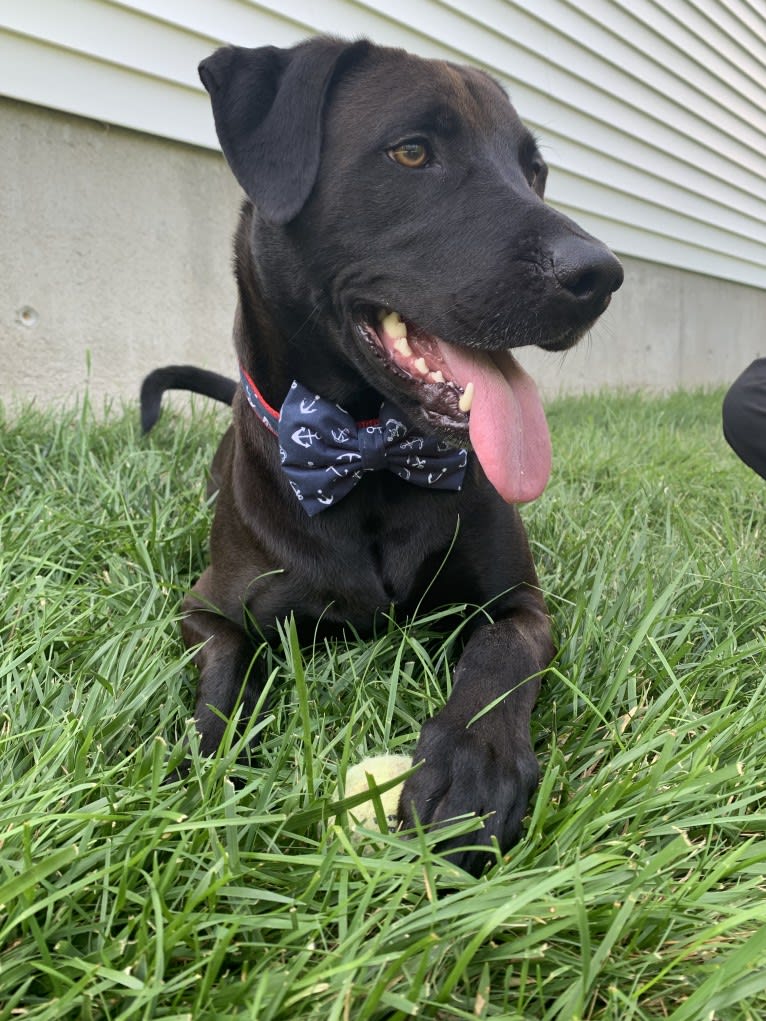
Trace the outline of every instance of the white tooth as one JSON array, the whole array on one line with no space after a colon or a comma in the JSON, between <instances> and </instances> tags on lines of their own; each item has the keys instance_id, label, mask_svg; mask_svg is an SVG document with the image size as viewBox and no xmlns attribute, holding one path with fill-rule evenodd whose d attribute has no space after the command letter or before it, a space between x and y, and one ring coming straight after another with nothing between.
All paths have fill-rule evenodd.
<instances>
[{"instance_id":1,"label":"white tooth","mask_svg":"<svg viewBox=\"0 0 766 1021\"><path fill-rule=\"evenodd\" d=\"M430 373L431 380L436 383L445 383L445 378L440 369Z\"/></svg>"},{"instance_id":2,"label":"white tooth","mask_svg":"<svg viewBox=\"0 0 766 1021\"><path fill-rule=\"evenodd\" d=\"M398 312L389 312L381 321L381 325L386 334L394 338L407 338L407 329L406 325L402 320Z\"/></svg>"},{"instance_id":3,"label":"white tooth","mask_svg":"<svg viewBox=\"0 0 766 1021\"><path fill-rule=\"evenodd\" d=\"M465 413L469 412L472 406L474 395L474 385L472 382L468 382L465 387L464 392L461 396L458 404L460 411Z\"/></svg>"},{"instance_id":4,"label":"white tooth","mask_svg":"<svg viewBox=\"0 0 766 1021\"><path fill-rule=\"evenodd\" d=\"M406 336L404 336L396 340L393 346L395 350L405 357L409 357L413 354L411 349Z\"/></svg>"},{"instance_id":5,"label":"white tooth","mask_svg":"<svg viewBox=\"0 0 766 1021\"><path fill-rule=\"evenodd\" d=\"M428 374L428 367L424 358L420 357L414 362L414 366L416 370L424 376Z\"/></svg>"}]
</instances>

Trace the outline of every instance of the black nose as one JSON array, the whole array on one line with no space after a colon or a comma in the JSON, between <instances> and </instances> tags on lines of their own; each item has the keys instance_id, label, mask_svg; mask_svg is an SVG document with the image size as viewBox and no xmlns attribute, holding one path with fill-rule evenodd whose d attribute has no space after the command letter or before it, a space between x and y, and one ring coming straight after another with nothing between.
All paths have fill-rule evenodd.
<instances>
[{"instance_id":1,"label":"black nose","mask_svg":"<svg viewBox=\"0 0 766 1021\"><path fill-rule=\"evenodd\" d=\"M622 265L607 247L594 239L584 238L573 234L560 239L553 248L552 256L553 272L560 286L583 305L604 303L609 296L621 286L624 276Z\"/></svg>"}]
</instances>

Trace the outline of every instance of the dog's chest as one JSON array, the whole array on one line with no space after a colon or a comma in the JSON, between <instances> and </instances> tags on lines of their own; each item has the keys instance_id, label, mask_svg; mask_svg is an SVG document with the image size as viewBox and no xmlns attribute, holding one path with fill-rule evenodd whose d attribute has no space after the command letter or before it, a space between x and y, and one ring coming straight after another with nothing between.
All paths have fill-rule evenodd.
<instances>
[{"instance_id":1,"label":"dog's chest","mask_svg":"<svg viewBox=\"0 0 766 1021\"><path fill-rule=\"evenodd\" d=\"M385 598L389 602L405 602L419 586L424 562L428 560L433 548L433 540L421 526L414 526L412 522L386 521L378 514L371 514L361 524L358 548L364 551L364 567L370 578L372 590L377 590L377 597Z\"/></svg>"},{"instance_id":2,"label":"dog's chest","mask_svg":"<svg viewBox=\"0 0 766 1021\"><path fill-rule=\"evenodd\" d=\"M456 514L417 513L413 506L384 504L376 506L363 506L357 514L343 515L333 532L331 557L319 560L321 575L314 578L321 605L333 607L332 613L337 619L354 623L363 629L370 625L375 615L394 604L408 611L415 608L434 579L454 537Z\"/></svg>"}]
</instances>

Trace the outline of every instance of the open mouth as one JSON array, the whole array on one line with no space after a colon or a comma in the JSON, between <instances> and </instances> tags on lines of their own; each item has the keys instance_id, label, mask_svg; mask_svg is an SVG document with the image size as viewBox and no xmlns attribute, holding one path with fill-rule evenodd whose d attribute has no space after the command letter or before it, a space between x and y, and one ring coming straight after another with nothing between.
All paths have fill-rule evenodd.
<instances>
[{"instance_id":1,"label":"open mouth","mask_svg":"<svg viewBox=\"0 0 766 1021\"><path fill-rule=\"evenodd\" d=\"M364 338L386 368L404 384L408 392L412 393L424 413L434 426L450 427L462 431L468 431L468 413L471 408L475 387L471 379L462 384L452 376L444 355L444 342L402 318L398 312L380 309L371 313L369 317L357 320L357 325Z\"/></svg>"},{"instance_id":2,"label":"open mouth","mask_svg":"<svg viewBox=\"0 0 766 1021\"><path fill-rule=\"evenodd\" d=\"M447 430L453 442L465 443L466 433L488 479L505 500L512 503L528 502L541 494L549 478L551 463L550 439L541 401L534 382L508 351L482 351L449 343L388 309L375 309L356 319L356 329L387 371L395 377L401 389L417 402L426 420L436 431Z\"/></svg>"}]
</instances>

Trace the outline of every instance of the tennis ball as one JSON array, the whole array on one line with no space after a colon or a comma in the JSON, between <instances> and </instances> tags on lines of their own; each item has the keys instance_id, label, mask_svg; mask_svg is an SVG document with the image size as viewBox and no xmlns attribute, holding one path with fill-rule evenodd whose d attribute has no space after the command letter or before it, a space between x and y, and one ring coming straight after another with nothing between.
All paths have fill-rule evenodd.
<instances>
[{"instance_id":1,"label":"tennis ball","mask_svg":"<svg viewBox=\"0 0 766 1021\"><path fill-rule=\"evenodd\" d=\"M377 788L406 772L413 766L411 756L401 755L380 755L365 758L347 771L345 785L345 797L349 798L371 788L369 776ZM388 824L389 833L396 830L398 806L404 780L378 795ZM375 803L372 798L348 810L349 814L357 825L372 829L379 829L375 809Z\"/></svg>"}]
</instances>

